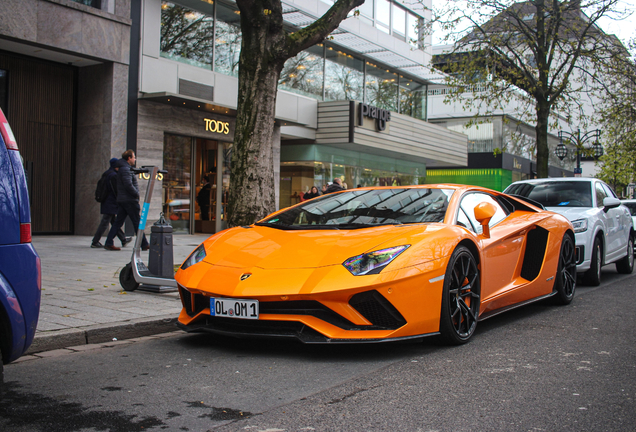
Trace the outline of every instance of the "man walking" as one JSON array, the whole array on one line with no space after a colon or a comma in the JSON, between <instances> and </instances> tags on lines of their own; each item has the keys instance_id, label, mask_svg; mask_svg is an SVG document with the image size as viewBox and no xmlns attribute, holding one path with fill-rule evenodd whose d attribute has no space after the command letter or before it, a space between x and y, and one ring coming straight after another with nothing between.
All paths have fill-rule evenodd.
<instances>
[{"instance_id":1,"label":"man walking","mask_svg":"<svg viewBox=\"0 0 636 432\"><path fill-rule=\"evenodd\" d=\"M110 168L101 175L105 180L105 186L106 198L100 204L100 211L102 218L93 238L91 248L104 248L100 241L103 234L109 225L113 226L118 212L116 197L117 197L116 190L117 169L116 165L119 159L113 157L110 161ZM127 240L123 231L120 228L116 234L121 242L123 248L130 240Z\"/></svg>"},{"instance_id":2,"label":"man walking","mask_svg":"<svg viewBox=\"0 0 636 432\"><path fill-rule=\"evenodd\" d=\"M137 179L131 169L135 165L136 157L133 150L127 150L122 155L122 159L118 160L116 166L118 167L117 176L117 203L119 207L115 223L111 228L107 237L104 247L107 250L116 251L122 249L114 245L114 238L117 232L122 226L127 216L132 220L136 235L140 220L139 190ZM144 233L142 233L142 250L148 250L149 246Z\"/></svg>"},{"instance_id":3,"label":"man walking","mask_svg":"<svg viewBox=\"0 0 636 432\"><path fill-rule=\"evenodd\" d=\"M332 184L328 186L325 192L325 194L336 192L344 190L342 186L342 181L339 177L334 178L334 179Z\"/></svg>"}]
</instances>

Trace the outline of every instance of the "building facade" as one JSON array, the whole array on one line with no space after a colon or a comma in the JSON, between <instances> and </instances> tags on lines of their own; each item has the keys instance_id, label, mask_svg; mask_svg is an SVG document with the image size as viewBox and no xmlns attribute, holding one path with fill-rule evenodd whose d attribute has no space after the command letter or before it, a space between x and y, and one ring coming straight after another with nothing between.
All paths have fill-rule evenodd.
<instances>
[{"instance_id":1,"label":"building facade","mask_svg":"<svg viewBox=\"0 0 636 432\"><path fill-rule=\"evenodd\" d=\"M29 182L33 233L91 233L98 223L99 207L93 197L96 182L107 167L109 158L125 148L126 142L131 20L129 0L2 0L0 4L0 105L12 127L24 160Z\"/></svg>"},{"instance_id":2,"label":"building facade","mask_svg":"<svg viewBox=\"0 0 636 432\"><path fill-rule=\"evenodd\" d=\"M224 207L227 202L238 93L238 62L241 38L238 9L232 0L5 0L0 3L0 103L14 129L29 176L34 233L59 233L92 234L99 220L99 205L93 198L94 186L110 160L129 148L137 151L137 165L156 165L169 171L152 198L148 227L163 211L177 232L215 232L225 227ZM357 15L349 17L324 41L289 59L280 77L276 108L275 179L280 207L297 203L306 191L339 178L352 187L358 186L423 183L430 167L465 167L467 136L428 122L428 101L430 41L419 36L419 29L429 17L430 0L410 3L403 0L367 0ZM311 24L332 6L328 0L283 0L284 24L290 32ZM139 181L143 192L147 182Z\"/></svg>"}]
</instances>

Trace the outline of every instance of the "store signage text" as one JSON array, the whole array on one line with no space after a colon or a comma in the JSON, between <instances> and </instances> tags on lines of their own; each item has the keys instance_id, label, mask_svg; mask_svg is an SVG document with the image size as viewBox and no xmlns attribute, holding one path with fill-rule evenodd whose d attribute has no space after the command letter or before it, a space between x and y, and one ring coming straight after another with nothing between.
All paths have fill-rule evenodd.
<instances>
[{"instance_id":1,"label":"store signage text","mask_svg":"<svg viewBox=\"0 0 636 432\"><path fill-rule=\"evenodd\" d=\"M376 120L376 127L378 131L383 131L386 129L386 125L391 119L391 112L387 110L382 109L363 103L359 103L359 125L363 124L364 117L367 117Z\"/></svg>"},{"instance_id":2,"label":"store signage text","mask_svg":"<svg viewBox=\"0 0 636 432\"><path fill-rule=\"evenodd\" d=\"M229 134L229 122L223 122L216 120L204 118L206 131L225 134L225 135Z\"/></svg>"},{"instance_id":3,"label":"store signage text","mask_svg":"<svg viewBox=\"0 0 636 432\"><path fill-rule=\"evenodd\" d=\"M516 158L513 158L513 167L516 169L521 169L522 167L521 162L520 164Z\"/></svg>"}]
</instances>

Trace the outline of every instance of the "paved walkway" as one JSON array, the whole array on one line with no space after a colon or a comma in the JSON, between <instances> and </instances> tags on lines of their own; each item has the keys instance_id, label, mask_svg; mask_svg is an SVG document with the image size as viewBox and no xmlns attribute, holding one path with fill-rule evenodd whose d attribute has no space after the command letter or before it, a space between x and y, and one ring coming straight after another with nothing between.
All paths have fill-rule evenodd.
<instances>
[{"instance_id":1,"label":"paved walkway","mask_svg":"<svg viewBox=\"0 0 636 432\"><path fill-rule=\"evenodd\" d=\"M28 352L33 353L71 346L90 344L133 338L175 330L176 319L181 309L178 293L153 293L141 291L124 292L119 283L119 272L126 263L130 262L132 251L132 243L120 251L111 251L90 248L91 236L33 236L33 244L41 258L42 268L42 298L39 321L34 342ZM174 235L174 263L179 265L208 235ZM142 252L143 259L147 264L148 252Z\"/></svg>"}]
</instances>

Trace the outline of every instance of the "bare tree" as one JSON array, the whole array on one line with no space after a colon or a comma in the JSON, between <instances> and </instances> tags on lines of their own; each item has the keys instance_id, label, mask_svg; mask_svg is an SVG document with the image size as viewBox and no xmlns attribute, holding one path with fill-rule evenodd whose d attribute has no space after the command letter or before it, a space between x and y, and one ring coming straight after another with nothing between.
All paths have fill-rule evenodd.
<instances>
[{"instance_id":1,"label":"bare tree","mask_svg":"<svg viewBox=\"0 0 636 432\"><path fill-rule=\"evenodd\" d=\"M452 88L446 99L479 108L482 117L515 105L518 117L535 123L537 172L539 178L547 177L549 156L548 135L551 114L558 112L570 122L585 122L585 112L590 111L604 92L613 91L601 72L611 59L627 53L617 38L602 31L597 25L601 17L621 18L626 12L620 10L619 0L594 0L582 1L534 0L522 2L503 0L449 0L437 14L443 29L448 32L447 42L452 43L452 51L438 59L436 67L448 73L447 84Z\"/></svg>"},{"instance_id":2,"label":"bare tree","mask_svg":"<svg viewBox=\"0 0 636 432\"><path fill-rule=\"evenodd\" d=\"M239 81L237 115L232 156L230 190L228 208L228 225L233 226L250 224L275 210L273 163L273 142L276 95L280 74L287 59L294 57L301 51L320 42L336 28L352 9L362 4L365 0L339 0L320 18L312 24L293 33L286 32L283 23L283 12L280 0L237 0L241 20L242 42L239 64Z\"/></svg>"}]
</instances>

